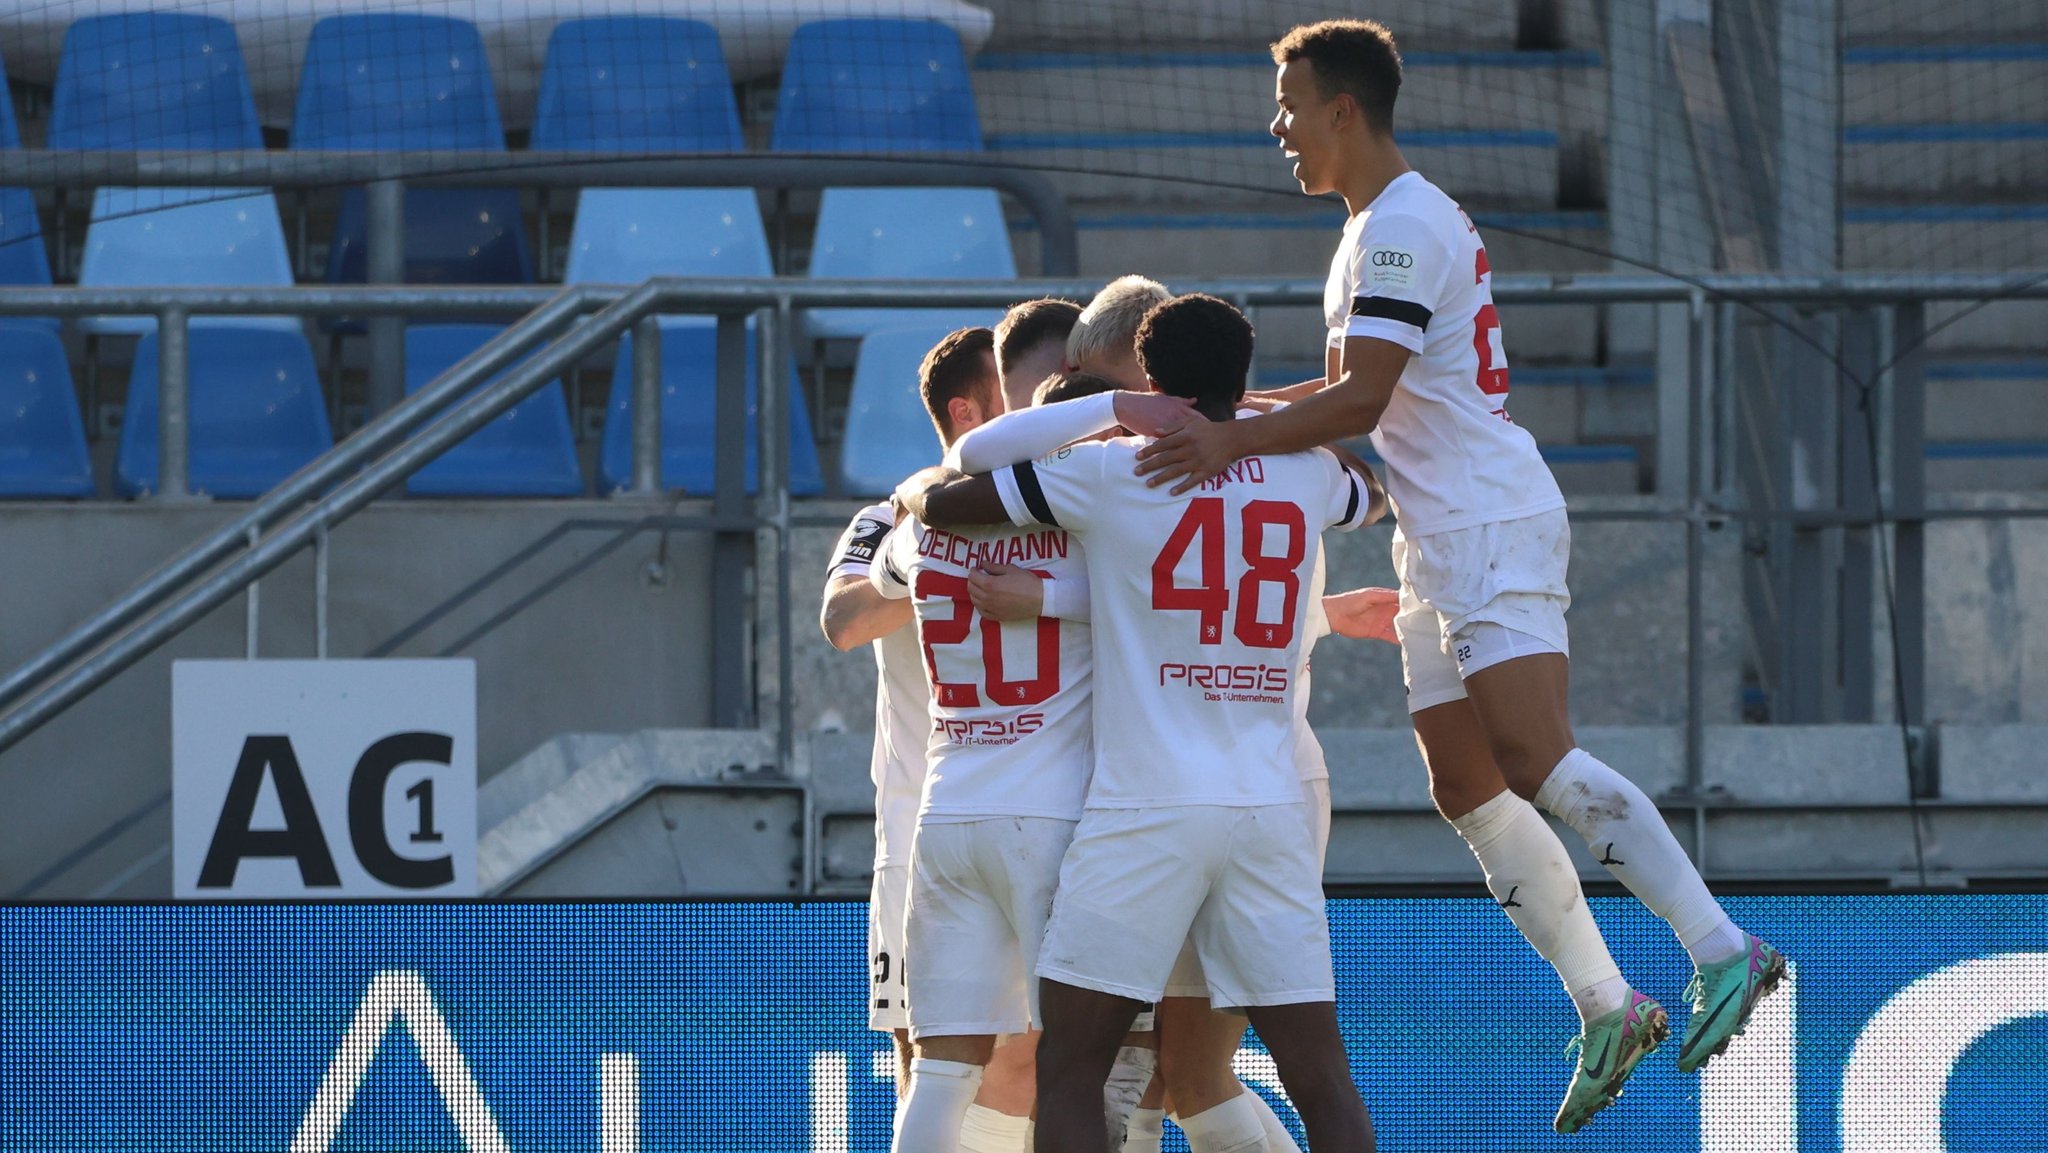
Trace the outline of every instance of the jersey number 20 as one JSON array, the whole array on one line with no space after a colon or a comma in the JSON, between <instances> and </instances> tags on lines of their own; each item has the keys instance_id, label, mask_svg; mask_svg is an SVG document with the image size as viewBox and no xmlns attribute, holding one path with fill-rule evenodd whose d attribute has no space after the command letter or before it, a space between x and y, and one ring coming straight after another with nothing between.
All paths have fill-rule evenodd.
<instances>
[{"instance_id":1,"label":"jersey number 20","mask_svg":"<svg viewBox=\"0 0 2048 1153\"><path fill-rule=\"evenodd\" d=\"M1039 616L1035 630L1037 675L1029 680L1005 680L1002 623L991 619L980 620L981 657L984 685L978 686L970 682L941 682L934 646L966 643L974 629L975 615L966 578L955 574L920 569L915 578L915 593L920 600L949 599L953 604L953 616L946 620L935 620L919 615L918 629L935 698L942 707L960 708L981 706L983 688L992 707L1030 706L1044 702L1059 690L1060 666L1059 621Z\"/></svg>"},{"instance_id":2,"label":"jersey number 20","mask_svg":"<svg viewBox=\"0 0 2048 1153\"><path fill-rule=\"evenodd\" d=\"M1298 573L1306 548L1305 516L1299 505L1287 501L1252 500L1241 507L1238 538L1241 555L1248 567L1235 588L1236 612L1231 614L1232 596L1225 569L1225 502L1219 497L1194 498L1152 565L1152 607L1159 611L1192 611L1198 613L1198 638L1201 644L1221 644L1224 616L1232 615L1231 634L1248 648L1286 648L1294 638L1300 581ZM1276 623L1259 620L1260 588L1267 583L1281 586L1281 617ZM1198 583L1188 587L1176 583L1175 572L1190 549L1198 549ZM1275 556L1262 552L1267 528L1279 528L1286 539L1285 552Z\"/></svg>"}]
</instances>

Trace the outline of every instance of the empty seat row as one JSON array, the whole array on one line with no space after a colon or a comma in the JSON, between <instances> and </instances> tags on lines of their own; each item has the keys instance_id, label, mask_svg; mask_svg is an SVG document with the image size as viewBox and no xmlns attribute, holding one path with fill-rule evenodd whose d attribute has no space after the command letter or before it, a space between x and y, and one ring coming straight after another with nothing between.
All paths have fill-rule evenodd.
<instances>
[{"instance_id":1,"label":"empty seat row","mask_svg":"<svg viewBox=\"0 0 2048 1153\"><path fill-rule=\"evenodd\" d=\"M325 17L310 35L291 135L292 149L502 152L506 145L481 41L473 24L440 16L380 13ZM234 28L210 16L148 12L84 18L70 26L61 55L49 131L50 147L89 149L257 149L263 142ZM603 153L734 152L743 148L737 105L716 32L702 22L621 16L564 22L550 39L533 138L536 148ZM980 151L979 121L957 33L936 21L838 20L805 25L791 38L771 147L782 152ZM156 284L281 285L293 280L274 197L262 189L98 190L79 280L97 286ZM988 189L828 190L821 203L810 273L818 277L1011 278L1016 270L998 198ZM572 237L568 281L628 282L659 274L766 276L773 272L757 205L746 189L600 190L585 195ZM406 279L412 283L527 283L534 275L516 195L508 190L414 189L406 204ZM367 270L364 197L345 191L329 251L328 280L360 283ZM49 283L24 195L0 203L19 283ZM891 319L868 311L836 310L807 317L811 336L857 337ZM92 322L88 331L146 331L150 320ZM9 115L0 147L19 146Z\"/></svg>"},{"instance_id":2,"label":"empty seat row","mask_svg":"<svg viewBox=\"0 0 2048 1153\"><path fill-rule=\"evenodd\" d=\"M258 497L332 446L333 436L314 358L302 333L235 321L195 321L188 332L188 489L226 499ZM97 492L72 379L59 338L42 325L0 325L0 498L83 498ZM579 496L586 491L561 383L553 380L422 468L406 484L410 494L445 496ZM661 485L697 496L713 491L716 453L715 323L705 318L672 318L662 322ZM161 357L155 332L138 345L114 469L114 488L122 496L147 496L158 489ZM501 331L489 325L423 324L408 328L406 391L416 392ZM605 492L627 488L632 476L631 340L619 349L598 464L598 488ZM794 375L786 384L790 415L790 488L798 496L824 491L814 438ZM757 388L750 349L746 419L748 488L757 489Z\"/></svg>"}]
</instances>

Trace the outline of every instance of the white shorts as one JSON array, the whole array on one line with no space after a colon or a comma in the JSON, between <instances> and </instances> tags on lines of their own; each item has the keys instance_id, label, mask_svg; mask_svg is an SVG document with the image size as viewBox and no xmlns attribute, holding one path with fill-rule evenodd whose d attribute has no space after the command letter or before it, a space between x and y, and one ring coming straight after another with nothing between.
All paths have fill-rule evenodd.
<instances>
[{"instance_id":1,"label":"white shorts","mask_svg":"<svg viewBox=\"0 0 2048 1153\"><path fill-rule=\"evenodd\" d=\"M1306 804L1253 807L1177 806L1148 809L1096 809L1085 812L1064 863L1037 973L1058 982L1142 1001L1155 1001L1165 994L1182 943L1191 939L1205 977L1203 989L1175 995L1205 995L1219 1008L1334 1001L1327 921Z\"/></svg>"},{"instance_id":2,"label":"white shorts","mask_svg":"<svg viewBox=\"0 0 2048 1153\"><path fill-rule=\"evenodd\" d=\"M872 877L868 921L868 938L872 986L869 1013L869 1025L872 1030L891 1032L909 1027L904 959L906 954L904 932L910 882L910 867L906 865L876 866Z\"/></svg>"},{"instance_id":3,"label":"white shorts","mask_svg":"<svg viewBox=\"0 0 2048 1153\"><path fill-rule=\"evenodd\" d=\"M1319 878L1326 863L1332 813L1329 781L1326 777L1302 781L1310 823ZM1183 945L1168 979L1168 987L1165 995L1171 997L1207 997L1207 980L1191 936Z\"/></svg>"},{"instance_id":4,"label":"white shorts","mask_svg":"<svg viewBox=\"0 0 2048 1153\"><path fill-rule=\"evenodd\" d=\"M1504 661L1538 653L1569 654L1565 615L1570 599L1566 581L1570 549L1570 528L1564 509L1524 518L1407 539L1397 528L1392 545L1392 561L1400 582L1400 605L1394 624L1400 640L1410 713L1465 698L1464 678Z\"/></svg>"},{"instance_id":5,"label":"white shorts","mask_svg":"<svg viewBox=\"0 0 2048 1153\"><path fill-rule=\"evenodd\" d=\"M1037 1019L1036 982L1032 975L1045 934L1064 855L1074 834L1075 822L1041 817L1004 816L975 821L922 824L913 853L907 931L909 948L921 958L910 978L910 1026L913 1038L1022 1033Z\"/></svg>"}]
</instances>

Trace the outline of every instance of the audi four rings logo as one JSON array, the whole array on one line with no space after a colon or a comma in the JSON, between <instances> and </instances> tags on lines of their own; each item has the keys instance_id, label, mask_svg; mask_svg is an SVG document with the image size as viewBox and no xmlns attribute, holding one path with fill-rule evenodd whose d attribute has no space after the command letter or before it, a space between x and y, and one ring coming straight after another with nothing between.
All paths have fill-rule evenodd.
<instances>
[{"instance_id":1,"label":"audi four rings logo","mask_svg":"<svg viewBox=\"0 0 2048 1153\"><path fill-rule=\"evenodd\" d=\"M1406 253L1384 250L1372 253L1372 264L1377 267L1384 267L1411 268L1413 263L1412 256Z\"/></svg>"}]
</instances>

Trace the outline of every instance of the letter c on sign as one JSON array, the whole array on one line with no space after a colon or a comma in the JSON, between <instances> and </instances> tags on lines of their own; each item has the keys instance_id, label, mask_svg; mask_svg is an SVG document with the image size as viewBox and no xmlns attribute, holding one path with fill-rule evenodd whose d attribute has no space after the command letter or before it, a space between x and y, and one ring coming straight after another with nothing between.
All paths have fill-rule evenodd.
<instances>
[{"instance_id":1,"label":"letter c on sign","mask_svg":"<svg viewBox=\"0 0 2048 1153\"><path fill-rule=\"evenodd\" d=\"M453 860L447 856L425 859L402 857L392 847L384 822L383 799L385 783L397 769L408 763L451 764L453 741L447 733L407 732L387 736L367 748L355 767L349 786L348 813L351 844L365 871L386 884L409 889L427 889L451 883L454 878Z\"/></svg>"},{"instance_id":2,"label":"letter c on sign","mask_svg":"<svg viewBox=\"0 0 2048 1153\"><path fill-rule=\"evenodd\" d=\"M2000 954L1966 961L1920 978L1896 994L1866 1023L1849 1056L1840 1099L1841 1153L1945 1153L1942 1125L1943 1102L1955 1062L1978 1040L2003 1025L2048 1012L2048 952Z\"/></svg>"}]
</instances>

